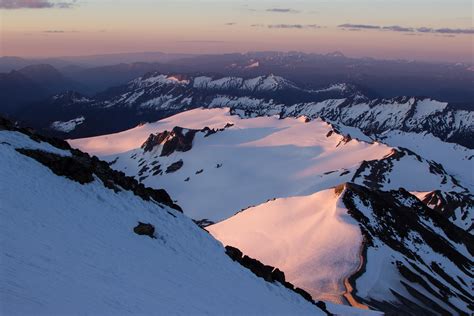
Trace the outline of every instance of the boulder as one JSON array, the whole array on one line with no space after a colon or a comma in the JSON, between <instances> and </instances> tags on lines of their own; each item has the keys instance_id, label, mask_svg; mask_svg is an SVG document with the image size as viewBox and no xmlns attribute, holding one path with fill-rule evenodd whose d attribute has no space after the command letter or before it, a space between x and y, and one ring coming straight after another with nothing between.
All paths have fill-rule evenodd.
<instances>
[{"instance_id":1,"label":"boulder","mask_svg":"<svg viewBox=\"0 0 474 316\"><path fill-rule=\"evenodd\" d=\"M166 170L166 173L172 173L180 169L183 165L183 160L178 160L180 161L177 161L168 166Z\"/></svg>"},{"instance_id":2,"label":"boulder","mask_svg":"<svg viewBox=\"0 0 474 316\"><path fill-rule=\"evenodd\" d=\"M138 222L138 224L133 230L136 234L140 235L144 235L148 236L152 238L156 238L154 235L155 231L155 227L151 224L147 223Z\"/></svg>"}]
</instances>

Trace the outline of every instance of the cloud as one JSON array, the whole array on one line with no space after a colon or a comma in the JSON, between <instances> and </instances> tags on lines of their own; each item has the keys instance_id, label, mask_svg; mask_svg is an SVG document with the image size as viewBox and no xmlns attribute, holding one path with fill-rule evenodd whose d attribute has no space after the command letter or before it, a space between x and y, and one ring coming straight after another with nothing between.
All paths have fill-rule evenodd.
<instances>
[{"instance_id":1,"label":"cloud","mask_svg":"<svg viewBox=\"0 0 474 316\"><path fill-rule=\"evenodd\" d=\"M342 24L338 26L340 28L352 30L358 29L361 30L365 29L385 31L399 32L410 33L429 33L450 35L467 34L474 34L474 28L466 29L462 29L456 28L458 29L448 28L440 28L436 29L429 27L419 27L417 28L400 26L396 25L390 26L366 25L367 24Z\"/></svg>"},{"instance_id":2,"label":"cloud","mask_svg":"<svg viewBox=\"0 0 474 316\"><path fill-rule=\"evenodd\" d=\"M270 8L265 10L268 12L279 13L299 13L300 11L294 9L288 8Z\"/></svg>"},{"instance_id":3,"label":"cloud","mask_svg":"<svg viewBox=\"0 0 474 316\"><path fill-rule=\"evenodd\" d=\"M436 33L447 34L474 34L474 28L468 29L455 29L445 28L441 28L435 30Z\"/></svg>"},{"instance_id":4,"label":"cloud","mask_svg":"<svg viewBox=\"0 0 474 316\"><path fill-rule=\"evenodd\" d=\"M315 24L304 24L306 25L300 24L270 24L272 25L267 25L268 28L283 29L317 29L321 28L321 27Z\"/></svg>"},{"instance_id":5,"label":"cloud","mask_svg":"<svg viewBox=\"0 0 474 316\"><path fill-rule=\"evenodd\" d=\"M424 27L420 27L416 29L417 32L426 33L430 33L434 30L432 28Z\"/></svg>"},{"instance_id":6,"label":"cloud","mask_svg":"<svg viewBox=\"0 0 474 316\"><path fill-rule=\"evenodd\" d=\"M78 33L78 31L72 30L63 30L57 29L53 29L51 30L46 30L42 32L45 33L54 34L63 33Z\"/></svg>"},{"instance_id":7,"label":"cloud","mask_svg":"<svg viewBox=\"0 0 474 316\"><path fill-rule=\"evenodd\" d=\"M408 27L404 27L396 25L392 26L385 26L381 28L384 30L399 32L412 32L415 30L412 28Z\"/></svg>"},{"instance_id":8,"label":"cloud","mask_svg":"<svg viewBox=\"0 0 474 316\"><path fill-rule=\"evenodd\" d=\"M342 24L337 27L342 28L359 29L380 29L380 26L371 25L359 24Z\"/></svg>"},{"instance_id":9,"label":"cloud","mask_svg":"<svg viewBox=\"0 0 474 316\"><path fill-rule=\"evenodd\" d=\"M0 0L0 9L35 9L58 8L70 8L76 4L76 0L68 2L58 2L47 0Z\"/></svg>"}]
</instances>

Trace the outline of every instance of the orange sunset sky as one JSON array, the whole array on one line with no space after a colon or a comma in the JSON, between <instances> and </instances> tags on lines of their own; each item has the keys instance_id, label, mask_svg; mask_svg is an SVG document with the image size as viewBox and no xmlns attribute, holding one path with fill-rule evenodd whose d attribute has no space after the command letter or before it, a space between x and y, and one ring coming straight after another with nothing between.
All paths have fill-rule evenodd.
<instances>
[{"instance_id":1,"label":"orange sunset sky","mask_svg":"<svg viewBox=\"0 0 474 316\"><path fill-rule=\"evenodd\" d=\"M399 1L368 0L362 1L235 1L227 0L213 1L109 0L67 1L31 0L0 0L1 31L0 55L35 57L81 55L122 52L156 51L188 53L215 53L271 50L325 53L338 50L349 56L396 59L400 58L432 61L473 62L473 9L471 0L431 1L427 0Z\"/></svg>"}]
</instances>

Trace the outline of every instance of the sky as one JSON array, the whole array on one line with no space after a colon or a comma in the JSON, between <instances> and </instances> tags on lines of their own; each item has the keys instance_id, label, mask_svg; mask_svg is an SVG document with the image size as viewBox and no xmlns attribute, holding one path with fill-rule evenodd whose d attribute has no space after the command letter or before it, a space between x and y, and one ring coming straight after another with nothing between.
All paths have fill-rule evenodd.
<instances>
[{"instance_id":1,"label":"sky","mask_svg":"<svg viewBox=\"0 0 474 316\"><path fill-rule=\"evenodd\" d=\"M0 0L0 56L44 57L70 56L125 52L161 51L171 53L222 53L273 50L324 53L339 51L350 57L369 57L389 59L409 59L433 61L473 62L473 6L471 0L308 0L302 1L178 0Z\"/></svg>"}]
</instances>

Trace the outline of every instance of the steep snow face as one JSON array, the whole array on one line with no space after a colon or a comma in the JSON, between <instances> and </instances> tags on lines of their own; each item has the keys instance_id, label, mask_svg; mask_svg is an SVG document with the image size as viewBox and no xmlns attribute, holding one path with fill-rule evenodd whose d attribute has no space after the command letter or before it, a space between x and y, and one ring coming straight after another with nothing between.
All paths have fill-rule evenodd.
<instances>
[{"instance_id":1,"label":"steep snow face","mask_svg":"<svg viewBox=\"0 0 474 316\"><path fill-rule=\"evenodd\" d=\"M0 265L0 310L4 315L72 314L117 315L126 314L218 314L294 314L323 315L321 311L298 295L277 284L266 283L229 259L221 245L182 214L166 206L143 200L127 191L116 192L106 188L99 179L84 185L56 175L38 162L17 152L16 148L38 149L62 155L71 155L70 151L57 149L49 144L35 141L18 132L0 131ZM139 221L154 224L156 239L134 234L133 229Z\"/></svg>"},{"instance_id":2,"label":"steep snow face","mask_svg":"<svg viewBox=\"0 0 474 316\"><path fill-rule=\"evenodd\" d=\"M164 187L185 208L188 215L196 219L222 220L230 216L240 209L264 202L269 199L297 195L306 195L350 180L363 160L379 159L390 153L390 147L377 143L371 144L355 140L349 141L334 131L330 125L320 120L306 122L305 118L289 118L281 120L275 117L261 117L245 119L229 114L228 109L215 109L209 110L197 109L179 114L159 122L142 126L122 133L89 139L71 141L72 145L94 154L100 154L106 160L113 162L112 167L138 179L148 186L155 187ZM195 134L191 148L184 152L176 151L163 157L163 143L157 144L154 149L145 151L141 146L151 133L157 134L166 130L171 131L175 126L198 130L208 127L215 129L215 133L199 132ZM181 166L178 170L171 172L166 171L169 167L179 162Z\"/></svg>"},{"instance_id":3,"label":"steep snow face","mask_svg":"<svg viewBox=\"0 0 474 316\"><path fill-rule=\"evenodd\" d=\"M227 220L208 227L207 230L215 237L227 245L231 245L243 250L247 254L269 264L277 266L284 270L287 279L310 292L317 299L342 303L345 291L344 280L358 270L360 263L360 250L362 242L362 236L356 221L348 215L345 208L334 189L330 189L307 196L295 197L274 200L248 209L239 213Z\"/></svg>"},{"instance_id":4,"label":"steep snow face","mask_svg":"<svg viewBox=\"0 0 474 316\"><path fill-rule=\"evenodd\" d=\"M77 126L82 124L85 120L86 119L82 116L65 122L60 121L56 121L51 124L51 128L61 132L70 132L74 130Z\"/></svg>"}]
</instances>

